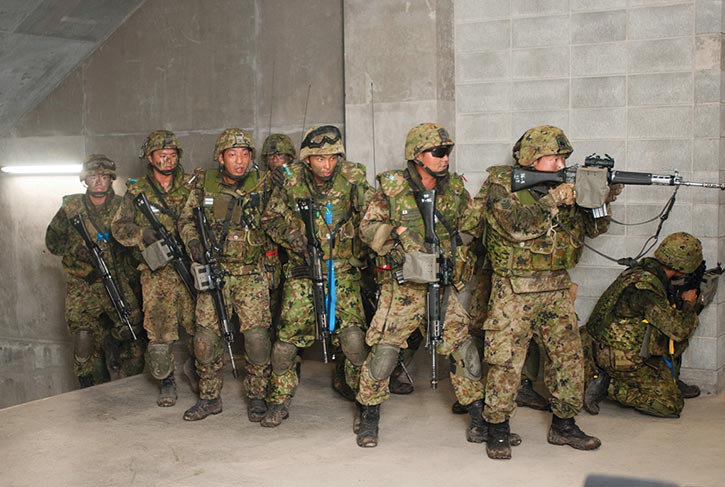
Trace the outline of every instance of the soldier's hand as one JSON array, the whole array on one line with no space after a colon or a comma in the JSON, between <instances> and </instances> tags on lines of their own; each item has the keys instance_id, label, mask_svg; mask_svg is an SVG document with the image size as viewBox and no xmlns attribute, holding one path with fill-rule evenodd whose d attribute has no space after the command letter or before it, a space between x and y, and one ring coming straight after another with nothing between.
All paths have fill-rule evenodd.
<instances>
[{"instance_id":1,"label":"soldier's hand","mask_svg":"<svg viewBox=\"0 0 725 487\"><path fill-rule=\"evenodd\" d=\"M605 203L610 203L615 202L619 194L621 194L624 188L624 184L613 184L609 186L609 192L605 200Z\"/></svg>"},{"instance_id":2,"label":"soldier's hand","mask_svg":"<svg viewBox=\"0 0 725 487\"><path fill-rule=\"evenodd\" d=\"M271 170L271 174L270 174L273 186L278 188L283 186L286 178L285 169L282 165Z\"/></svg>"},{"instance_id":3,"label":"soldier's hand","mask_svg":"<svg viewBox=\"0 0 725 487\"><path fill-rule=\"evenodd\" d=\"M145 228L143 231L142 239L144 246L149 246L159 240L159 236L155 230L151 228Z\"/></svg>"},{"instance_id":4,"label":"soldier's hand","mask_svg":"<svg viewBox=\"0 0 725 487\"><path fill-rule=\"evenodd\" d=\"M689 290L682 292L681 295L680 295L683 301L688 302L694 304L697 300L697 290L695 289L689 289Z\"/></svg>"},{"instance_id":5,"label":"soldier's hand","mask_svg":"<svg viewBox=\"0 0 725 487\"><path fill-rule=\"evenodd\" d=\"M422 237L415 231L409 230L411 229L407 229L399 234L399 240L402 245L403 249L406 253L421 251L425 250L425 243Z\"/></svg>"},{"instance_id":6,"label":"soldier's hand","mask_svg":"<svg viewBox=\"0 0 725 487\"><path fill-rule=\"evenodd\" d=\"M78 246L74 255L75 257L78 261L87 262L92 262L92 260L90 252L87 247L80 245L82 246Z\"/></svg>"},{"instance_id":7,"label":"soldier's hand","mask_svg":"<svg viewBox=\"0 0 725 487\"><path fill-rule=\"evenodd\" d=\"M289 235L288 241L291 251L299 255L306 256L307 254L307 248L308 244L306 236L300 232L296 230L292 230Z\"/></svg>"},{"instance_id":8,"label":"soldier's hand","mask_svg":"<svg viewBox=\"0 0 725 487\"><path fill-rule=\"evenodd\" d=\"M203 248L199 240L195 239L190 241L188 245L191 259L195 262L202 263L202 259L204 252Z\"/></svg>"},{"instance_id":9,"label":"soldier's hand","mask_svg":"<svg viewBox=\"0 0 725 487\"><path fill-rule=\"evenodd\" d=\"M557 206L568 205L570 206L574 204L576 200L576 195L574 183L562 183L555 187L556 188L549 189L549 194L553 199Z\"/></svg>"}]
</instances>

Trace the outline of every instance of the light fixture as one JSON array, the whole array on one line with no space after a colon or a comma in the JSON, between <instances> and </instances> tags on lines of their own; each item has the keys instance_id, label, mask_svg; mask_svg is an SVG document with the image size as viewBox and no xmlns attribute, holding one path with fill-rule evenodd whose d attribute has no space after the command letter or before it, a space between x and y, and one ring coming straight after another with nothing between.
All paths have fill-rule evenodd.
<instances>
[{"instance_id":1,"label":"light fixture","mask_svg":"<svg viewBox=\"0 0 725 487\"><path fill-rule=\"evenodd\" d=\"M0 167L0 171L4 173L18 175L72 175L79 174L82 169L82 164L55 164L51 165L10 165Z\"/></svg>"}]
</instances>

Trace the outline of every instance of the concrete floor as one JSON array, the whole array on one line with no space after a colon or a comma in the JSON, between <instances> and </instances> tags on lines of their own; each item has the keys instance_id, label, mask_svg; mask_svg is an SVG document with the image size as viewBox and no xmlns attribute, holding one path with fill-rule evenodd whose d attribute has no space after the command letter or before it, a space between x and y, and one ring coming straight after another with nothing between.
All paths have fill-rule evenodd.
<instances>
[{"instance_id":1,"label":"concrete floor","mask_svg":"<svg viewBox=\"0 0 725 487\"><path fill-rule=\"evenodd\" d=\"M586 432L600 437L604 445L596 452L582 452L545 443L550 414L521 408L512 420L513 430L522 435L524 444L514 449L512 461L494 461L487 459L484 446L465 442L466 418L448 412L454 398L448 379L434 392L427 386L427 353L421 353L414 364L417 389L411 396L395 396L383 405L378 448L358 449L351 429L352 405L337 396L330 388L331 365L308 361L303 364L302 384L293 403L290 418L276 429L267 429L248 422L239 387L228 372L223 393L224 413L196 423L185 423L180 416L195 400L186 383L180 384L178 406L169 409L155 406L156 386L147 377L139 376L0 410L0 485L7 487L48 485L55 486L286 486L388 485L401 486L582 486L588 474L595 473L656 479L684 486L725 486L725 394L689 399L682 418L675 420L654 419L605 401L597 418L583 412L577 421Z\"/></svg>"}]
</instances>

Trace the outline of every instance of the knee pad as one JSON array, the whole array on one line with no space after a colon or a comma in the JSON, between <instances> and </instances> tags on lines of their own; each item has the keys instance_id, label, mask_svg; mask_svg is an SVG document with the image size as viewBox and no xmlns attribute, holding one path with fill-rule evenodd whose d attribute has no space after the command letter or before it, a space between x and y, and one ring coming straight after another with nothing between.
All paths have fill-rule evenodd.
<instances>
[{"instance_id":1,"label":"knee pad","mask_svg":"<svg viewBox=\"0 0 725 487\"><path fill-rule=\"evenodd\" d=\"M158 343L156 344L149 344L147 350L148 357L147 361L151 375L158 380L162 380L170 376L174 370L174 359L171 350L173 344L169 343L168 344Z\"/></svg>"},{"instance_id":2,"label":"knee pad","mask_svg":"<svg viewBox=\"0 0 725 487\"><path fill-rule=\"evenodd\" d=\"M339 334L340 345L345 356L354 366L359 367L363 364L368 352L365 340L365 334L361 329L356 326L349 326L342 329Z\"/></svg>"},{"instance_id":3,"label":"knee pad","mask_svg":"<svg viewBox=\"0 0 725 487\"><path fill-rule=\"evenodd\" d=\"M74 359L80 364L84 364L92 357L94 350L94 338L93 333L87 330L79 330L74 333Z\"/></svg>"},{"instance_id":4,"label":"knee pad","mask_svg":"<svg viewBox=\"0 0 725 487\"><path fill-rule=\"evenodd\" d=\"M395 346L386 344L378 344L373 347L370 360L368 362L368 367L373 378L378 381L387 380L390 376L397 365L400 348Z\"/></svg>"},{"instance_id":5,"label":"knee pad","mask_svg":"<svg viewBox=\"0 0 725 487\"><path fill-rule=\"evenodd\" d=\"M259 327L255 327L243 333L245 342L244 343L245 351L247 360L253 365L258 366L269 364L272 345L268 329Z\"/></svg>"},{"instance_id":6,"label":"knee pad","mask_svg":"<svg viewBox=\"0 0 725 487\"><path fill-rule=\"evenodd\" d=\"M271 358L272 367L275 374L281 375L294 367L297 355L297 347L288 343L278 341L273 344Z\"/></svg>"},{"instance_id":7,"label":"knee pad","mask_svg":"<svg viewBox=\"0 0 725 487\"><path fill-rule=\"evenodd\" d=\"M220 344L221 338L212 331L202 327L198 327L197 331L194 337L194 357L199 364L208 365L212 363L218 354L218 349L220 352Z\"/></svg>"},{"instance_id":8,"label":"knee pad","mask_svg":"<svg viewBox=\"0 0 725 487\"><path fill-rule=\"evenodd\" d=\"M469 338L455 350L451 355L451 370L457 375L462 376L475 381L481 380L482 376L482 364L480 355L473 339Z\"/></svg>"}]
</instances>

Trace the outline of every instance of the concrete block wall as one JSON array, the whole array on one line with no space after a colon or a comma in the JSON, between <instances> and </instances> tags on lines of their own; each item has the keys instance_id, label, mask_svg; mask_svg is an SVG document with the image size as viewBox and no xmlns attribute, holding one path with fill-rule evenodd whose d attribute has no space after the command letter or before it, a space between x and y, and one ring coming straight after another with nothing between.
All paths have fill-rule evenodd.
<instances>
[{"instance_id":1,"label":"concrete block wall","mask_svg":"<svg viewBox=\"0 0 725 487\"><path fill-rule=\"evenodd\" d=\"M565 129L576 149L570 162L582 162L585 156L594 152L614 155L617 169L668 174L677 169L689 181L723 181L725 157L721 148L723 129L721 44L723 11L721 1L656 1L526 0L455 1L455 51L457 164L472 183L469 189L476 192L488 166L512 163L510 152L514 142L527 128L540 124L553 124ZM689 231L703 240L705 258L711 266L725 256L724 201L716 190L681 188L669 219L664 224L662 236L677 231ZM721 297L702 315L700 326L684 359L684 377L713 392L725 386L725 326L722 319L723 301ZM577 308L583 322L588 317L599 295L620 271L620 267L588 250L573 275L580 284ZM669 187L627 188L614 207L614 218L630 224L655 217L673 192ZM610 233L590 243L596 248L615 257L636 255L658 223L654 222L640 226L613 225Z\"/></svg>"}]
</instances>

